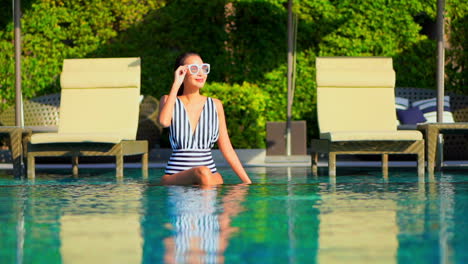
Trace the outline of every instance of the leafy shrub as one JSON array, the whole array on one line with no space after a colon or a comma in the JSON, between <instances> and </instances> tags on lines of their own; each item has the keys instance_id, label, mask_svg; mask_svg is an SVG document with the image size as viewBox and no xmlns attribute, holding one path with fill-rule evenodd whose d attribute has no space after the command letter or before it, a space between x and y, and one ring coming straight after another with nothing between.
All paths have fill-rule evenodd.
<instances>
[{"instance_id":1,"label":"leafy shrub","mask_svg":"<svg viewBox=\"0 0 468 264\"><path fill-rule=\"evenodd\" d=\"M461 93L468 94L467 88L468 86L468 53L466 50L468 46L468 5L466 1L462 0L449 0L446 5L448 25L446 27L446 32L448 30L450 47L446 52L447 59L446 72L447 77L445 85L447 89Z\"/></svg>"},{"instance_id":2,"label":"leafy shrub","mask_svg":"<svg viewBox=\"0 0 468 264\"><path fill-rule=\"evenodd\" d=\"M223 83L208 83L203 89L203 94L212 97L220 99L223 103L226 119L229 134L235 148L249 148L253 146L263 148L265 147L266 129L266 125L265 110L269 95L256 85L245 82L240 85L236 84L231 85Z\"/></svg>"},{"instance_id":3,"label":"leafy shrub","mask_svg":"<svg viewBox=\"0 0 468 264\"><path fill-rule=\"evenodd\" d=\"M22 35L22 73L23 95L27 98L59 91L59 76L64 58L96 57L95 53L100 47L109 43L122 32L126 31L134 25L142 22L144 16L152 10L158 9L164 5L164 1L156 0L133 0L111 1L91 0L87 1L77 0L23 0ZM3 18L0 22L4 27L0 29L0 100L6 105L14 102L14 66L13 25ZM12 22L11 5L12 1L0 0L1 6L11 7L0 10L1 18L8 17Z\"/></svg>"}]
</instances>

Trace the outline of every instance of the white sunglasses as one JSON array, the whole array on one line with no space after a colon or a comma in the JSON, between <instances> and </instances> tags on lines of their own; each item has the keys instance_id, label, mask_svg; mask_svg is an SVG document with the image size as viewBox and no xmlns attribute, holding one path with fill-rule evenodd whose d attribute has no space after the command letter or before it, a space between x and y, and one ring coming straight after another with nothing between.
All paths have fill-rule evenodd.
<instances>
[{"instance_id":1,"label":"white sunglasses","mask_svg":"<svg viewBox=\"0 0 468 264\"><path fill-rule=\"evenodd\" d=\"M209 74L210 70L210 64L205 63L203 64L191 64L187 65L187 67L189 71L192 75L198 74L200 70L201 70L203 74Z\"/></svg>"}]
</instances>

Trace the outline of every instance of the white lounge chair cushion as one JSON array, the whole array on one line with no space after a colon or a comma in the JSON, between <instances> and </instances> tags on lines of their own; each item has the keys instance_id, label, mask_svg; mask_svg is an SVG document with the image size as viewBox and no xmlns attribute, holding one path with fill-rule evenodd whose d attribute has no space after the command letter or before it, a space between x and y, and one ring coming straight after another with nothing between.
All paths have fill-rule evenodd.
<instances>
[{"instance_id":1,"label":"white lounge chair cushion","mask_svg":"<svg viewBox=\"0 0 468 264\"><path fill-rule=\"evenodd\" d=\"M117 143L121 140L135 140L138 126L140 90L140 74L141 70L139 58L101 58L97 59L65 59L61 76L61 97L60 120L57 134L39 135L33 137L31 143L35 144L40 143L89 142Z\"/></svg>"},{"instance_id":2,"label":"white lounge chair cushion","mask_svg":"<svg viewBox=\"0 0 468 264\"><path fill-rule=\"evenodd\" d=\"M317 75L317 82L320 87L336 87L345 88L368 87L376 88L383 87L392 87L395 83L395 73L392 69L386 70L377 70L371 71L372 74L362 70L356 70L346 69L347 70L338 69L322 70L320 74L321 75Z\"/></svg>"},{"instance_id":3,"label":"white lounge chair cushion","mask_svg":"<svg viewBox=\"0 0 468 264\"><path fill-rule=\"evenodd\" d=\"M140 76L131 71L127 72L119 71L113 72L63 72L61 75L61 83L62 89L72 89L95 88L128 88L133 87L137 88L140 84Z\"/></svg>"},{"instance_id":4,"label":"white lounge chair cushion","mask_svg":"<svg viewBox=\"0 0 468 264\"><path fill-rule=\"evenodd\" d=\"M40 133L31 135L31 144L56 143L84 143L88 142L93 143L117 143L121 142L124 138L120 135L116 134L111 134L107 133L103 134L79 133Z\"/></svg>"},{"instance_id":5,"label":"white lounge chair cushion","mask_svg":"<svg viewBox=\"0 0 468 264\"><path fill-rule=\"evenodd\" d=\"M397 118L395 109L394 88L318 88L317 90L317 110L319 126L320 131L383 131L396 130Z\"/></svg>"},{"instance_id":6,"label":"white lounge chair cushion","mask_svg":"<svg viewBox=\"0 0 468 264\"><path fill-rule=\"evenodd\" d=\"M393 69L393 63L391 58L385 57L330 57L317 58L316 64L317 70L317 87L324 87L359 88L369 87L373 88L382 87L394 87L395 81L395 73Z\"/></svg>"},{"instance_id":7,"label":"white lounge chair cushion","mask_svg":"<svg viewBox=\"0 0 468 264\"><path fill-rule=\"evenodd\" d=\"M320 136L321 139L327 139L333 142L340 141L402 141L406 140L410 141L423 139L422 133L420 131L412 130L406 131L345 131L329 132L321 133Z\"/></svg>"},{"instance_id":8,"label":"white lounge chair cushion","mask_svg":"<svg viewBox=\"0 0 468 264\"><path fill-rule=\"evenodd\" d=\"M139 111L139 89L129 88L102 88L90 89L86 88L84 89L63 89L61 95L61 105L60 114L59 133L100 134L120 134L121 138L130 139L135 139L137 134Z\"/></svg>"}]
</instances>

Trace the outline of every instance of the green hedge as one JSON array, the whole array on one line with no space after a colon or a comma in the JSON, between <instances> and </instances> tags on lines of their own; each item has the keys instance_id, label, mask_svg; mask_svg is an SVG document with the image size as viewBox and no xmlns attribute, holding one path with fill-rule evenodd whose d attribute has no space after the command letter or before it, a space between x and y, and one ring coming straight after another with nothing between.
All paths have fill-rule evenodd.
<instances>
[{"instance_id":1,"label":"green hedge","mask_svg":"<svg viewBox=\"0 0 468 264\"><path fill-rule=\"evenodd\" d=\"M229 105L229 125L234 147L264 147L265 121L284 121L286 117L286 80L287 0L165 0L130 0L112 1L90 0L23 0L23 92L27 98L59 91L58 78L63 59L85 57L113 57L138 56L142 58L142 92L158 98L168 92L173 76L172 70L174 59L179 53L190 50L200 53L204 60L212 64L207 91ZM292 117L297 120L307 120L309 138L317 136L315 100L315 57L320 56L392 56L397 74L397 86L435 88L436 54L436 42L426 34L424 25L435 23L436 0L399 0L390 2L385 0L302 0L295 2L295 11L298 15L297 85ZM447 52L447 90L467 93L467 18L468 2L461 0L447 0L447 17L451 48ZM13 27L11 22L11 0L0 0L0 5L7 7L0 10L0 100L4 103L2 107L14 103ZM245 93L250 89L261 92L259 96L247 97L244 101L256 106L251 108L250 116L244 121L242 101L230 90ZM258 120L251 119L258 116Z\"/></svg>"},{"instance_id":2,"label":"green hedge","mask_svg":"<svg viewBox=\"0 0 468 264\"><path fill-rule=\"evenodd\" d=\"M468 94L468 53L466 49L468 48L468 3L463 0L449 0L447 4L448 21L449 25L446 29L449 33L451 47L445 52L448 58L446 68L447 78L447 85L449 89L459 93Z\"/></svg>"},{"instance_id":3,"label":"green hedge","mask_svg":"<svg viewBox=\"0 0 468 264\"><path fill-rule=\"evenodd\" d=\"M240 85L236 84L231 85L224 83L218 83L212 82L204 87L202 93L205 95L220 99L223 103L223 107L225 112L227 126L231 141L235 143L236 148L248 148L252 146L265 147L266 129L266 121L265 112L267 103L269 98L268 94L257 86L246 82Z\"/></svg>"},{"instance_id":4,"label":"green hedge","mask_svg":"<svg viewBox=\"0 0 468 264\"><path fill-rule=\"evenodd\" d=\"M138 23L142 23L144 18L149 12L160 9L164 5L164 1L154 0L135 0L109 1L91 0L87 1L77 0L22 0L23 11L22 24L22 71L23 93L26 98L61 91L58 80L64 58L98 57L97 52L104 46L110 45L119 34L128 30ZM13 24L7 21L12 21L11 6L11 0L0 0L0 17L4 18L0 22L3 27L0 31L0 99L3 103L2 108L14 102L14 67Z\"/></svg>"}]
</instances>

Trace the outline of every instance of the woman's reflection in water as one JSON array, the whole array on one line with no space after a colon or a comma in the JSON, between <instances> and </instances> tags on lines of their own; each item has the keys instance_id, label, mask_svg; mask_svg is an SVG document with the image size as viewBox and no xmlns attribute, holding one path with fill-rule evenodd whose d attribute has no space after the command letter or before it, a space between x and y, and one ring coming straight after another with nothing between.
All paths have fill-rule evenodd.
<instances>
[{"instance_id":1,"label":"woman's reflection in water","mask_svg":"<svg viewBox=\"0 0 468 264\"><path fill-rule=\"evenodd\" d=\"M244 201L248 186L246 185L233 185L223 197L220 202L216 199L220 191L217 187L202 187L168 186L168 197L170 221L166 226L173 231L173 236L166 238L164 242L165 248L165 263L220 263L224 262L224 252L227 247L229 239L232 233L236 232L237 228L231 226L231 218L240 213L243 209L241 202Z\"/></svg>"}]
</instances>

